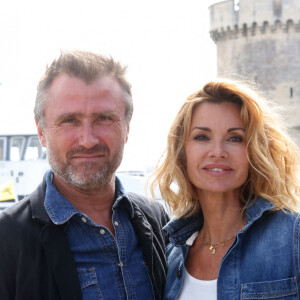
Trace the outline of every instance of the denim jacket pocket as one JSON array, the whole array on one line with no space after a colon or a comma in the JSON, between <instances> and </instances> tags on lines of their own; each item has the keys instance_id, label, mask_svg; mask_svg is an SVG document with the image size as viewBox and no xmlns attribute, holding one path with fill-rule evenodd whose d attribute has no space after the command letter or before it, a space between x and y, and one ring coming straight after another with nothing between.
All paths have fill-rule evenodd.
<instances>
[{"instance_id":1,"label":"denim jacket pocket","mask_svg":"<svg viewBox=\"0 0 300 300\"><path fill-rule=\"evenodd\" d=\"M101 300L103 299L99 285L97 278L96 273L94 268L78 268L77 271L78 276L81 288L82 295L83 299L94 299Z\"/></svg>"},{"instance_id":2,"label":"denim jacket pocket","mask_svg":"<svg viewBox=\"0 0 300 300\"><path fill-rule=\"evenodd\" d=\"M287 300L298 299L298 293L297 282L295 277L291 278L273 281L258 282L242 284L241 289L241 299L283 299Z\"/></svg>"}]
</instances>

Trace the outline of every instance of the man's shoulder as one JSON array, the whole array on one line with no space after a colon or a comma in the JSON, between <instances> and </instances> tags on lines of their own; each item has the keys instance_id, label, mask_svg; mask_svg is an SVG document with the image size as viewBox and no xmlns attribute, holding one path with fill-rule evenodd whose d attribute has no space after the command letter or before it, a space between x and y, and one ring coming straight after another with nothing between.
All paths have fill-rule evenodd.
<instances>
[{"instance_id":1,"label":"man's shoulder","mask_svg":"<svg viewBox=\"0 0 300 300\"><path fill-rule=\"evenodd\" d=\"M149 199L144 196L132 192L128 192L130 193L127 193L129 199L132 201L143 211L155 213L158 213L165 212L165 210L162 204L157 201L154 201Z\"/></svg>"},{"instance_id":2,"label":"man's shoulder","mask_svg":"<svg viewBox=\"0 0 300 300\"><path fill-rule=\"evenodd\" d=\"M28 214L29 216L30 206L30 202L29 197L26 197L13 205L7 208L0 213L0 224L4 223L2 222L7 222L11 221L16 222L21 218L27 218Z\"/></svg>"},{"instance_id":3,"label":"man's shoulder","mask_svg":"<svg viewBox=\"0 0 300 300\"><path fill-rule=\"evenodd\" d=\"M21 200L15 204L5 209L4 211L0 212L0 235L4 234L8 232L13 231L23 230L35 222L32 220L37 219L36 215L42 214L41 212L43 205L41 191L44 187L42 183L33 193ZM38 210L39 214L34 212Z\"/></svg>"},{"instance_id":4,"label":"man's shoulder","mask_svg":"<svg viewBox=\"0 0 300 300\"><path fill-rule=\"evenodd\" d=\"M160 221L163 226L168 222L169 218L167 213L165 209L162 204L157 201L153 201L148 199L144 196L135 193L129 192L131 193L127 193L129 199L141 210L148 220L149 221L153 220L152 221L156 220L156 221L160 220Z\"/></svg>"},{"instance_id":5,"label":"man's shoulder","mask_svg":"<svg viewBox=\"0 0 300 300\"><path fill-rule=\"evenodd\" d=\"M19 245L21 239L26 236L26 232L32 231L32 216L31 211L30 202L29 198L25 198L14 205L5 209L4 211L0 212L0 240L5 241L5 245L5 249L14 249L14 245ZM1 251L4 249L3 247L0 247Z\"/></svg>"}]
</instances>

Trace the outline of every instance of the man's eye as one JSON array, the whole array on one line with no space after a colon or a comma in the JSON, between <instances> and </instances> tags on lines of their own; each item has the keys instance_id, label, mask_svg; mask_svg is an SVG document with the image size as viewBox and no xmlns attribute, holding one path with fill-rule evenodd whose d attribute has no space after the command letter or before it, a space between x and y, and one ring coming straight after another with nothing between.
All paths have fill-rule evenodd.
<instances>
[{"instance_id":1,"label":"man's eye","mask_svg":"<svg viewBox=\"0 0 300 300\"><path fill-rule=\"evenodd\" d=\"M102 124L111 124L113 122L113 118L109 116L100 116L98 119L98 121Z\"/></svg>"},{"instance_id":2,"label":"man's eye","mask_svg":"<svg viewBox=\"0 0 300 300\"><path fill-rule=\"evenodd\" d=\"M77 121L74 119L67 119L62 122L64 123L74 123Z\"/></svg>"},{"instance_id":3,"label":"man's eye","mask_svg":"<svg viewBox=\"0 0 300 300\"><path fill-rule=\"evenodd\" d=\"M204 134L199 134L195 136L194 139L194 140L199 141L205 141L209 140L208 136L207 136Z\"/></svg>"}]
</instances>

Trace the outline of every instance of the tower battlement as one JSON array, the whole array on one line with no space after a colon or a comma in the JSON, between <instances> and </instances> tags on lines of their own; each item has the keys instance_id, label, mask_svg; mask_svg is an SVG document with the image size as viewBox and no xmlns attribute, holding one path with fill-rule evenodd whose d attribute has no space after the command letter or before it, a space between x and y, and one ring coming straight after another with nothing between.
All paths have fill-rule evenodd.
<instances>
[{"instance_id":1,"label":"tower battlement","mask_svg":"<svg viewBox=\"0 0 300 300\"><path fill-rule=\"evenodd\" d=\"M218 41L219 38L226 37L236 38L249 35L263 34L267 31L272 32L282 31L283 32L288 32L292 30L300 31L300 0L253 0L228 0L215 3L209 7L210 21L210 33L214 41Z\"/></svg>"},{"instance_id":2,"label":"tower battlement","mask_svg":"<svg viewBox=\"0 0 300 300\"><path fill-rule=\"evenodd\" d=\"M230 26L218 28L219 29L210 30L210 35L214 42L216 43L221 40L242 38L244 37L253 36L261 34L274 34L300 32L300 21L295 24L293 20L290 19L283 23L279 20L276 20L275 23L271 24L267 21L265 21L261 24L258 24L255 22L251 24L244 23L241 27L236 24L232 27Z\"/></svg>"}]
</instances>

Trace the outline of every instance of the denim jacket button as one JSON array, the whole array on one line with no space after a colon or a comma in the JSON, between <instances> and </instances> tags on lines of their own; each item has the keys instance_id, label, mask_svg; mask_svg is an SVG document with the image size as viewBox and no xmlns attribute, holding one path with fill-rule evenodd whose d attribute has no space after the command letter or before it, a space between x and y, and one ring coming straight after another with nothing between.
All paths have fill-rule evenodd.
<instances>
[{"instance_id":1,"label":"denim jacket button","mask_svg":"<svg viewBox=\"0 0 300 300\"><path fill-rule=\"evenodd\" d=\"M117 265L119 265L119 267L123 267L124 266L123 262L121 262Z\"/></svg>"},{"instance_id":2,"label":"denim jacket button","mask_svg":"<svg viewBox=\"0 0 300 300\"><path fill-rule=\"evenodd\" d=\"M181 270L182 269L178 268L176 276L178 277L176 278L180 278L181 276Z\"/></svg>"}]
</instances>

